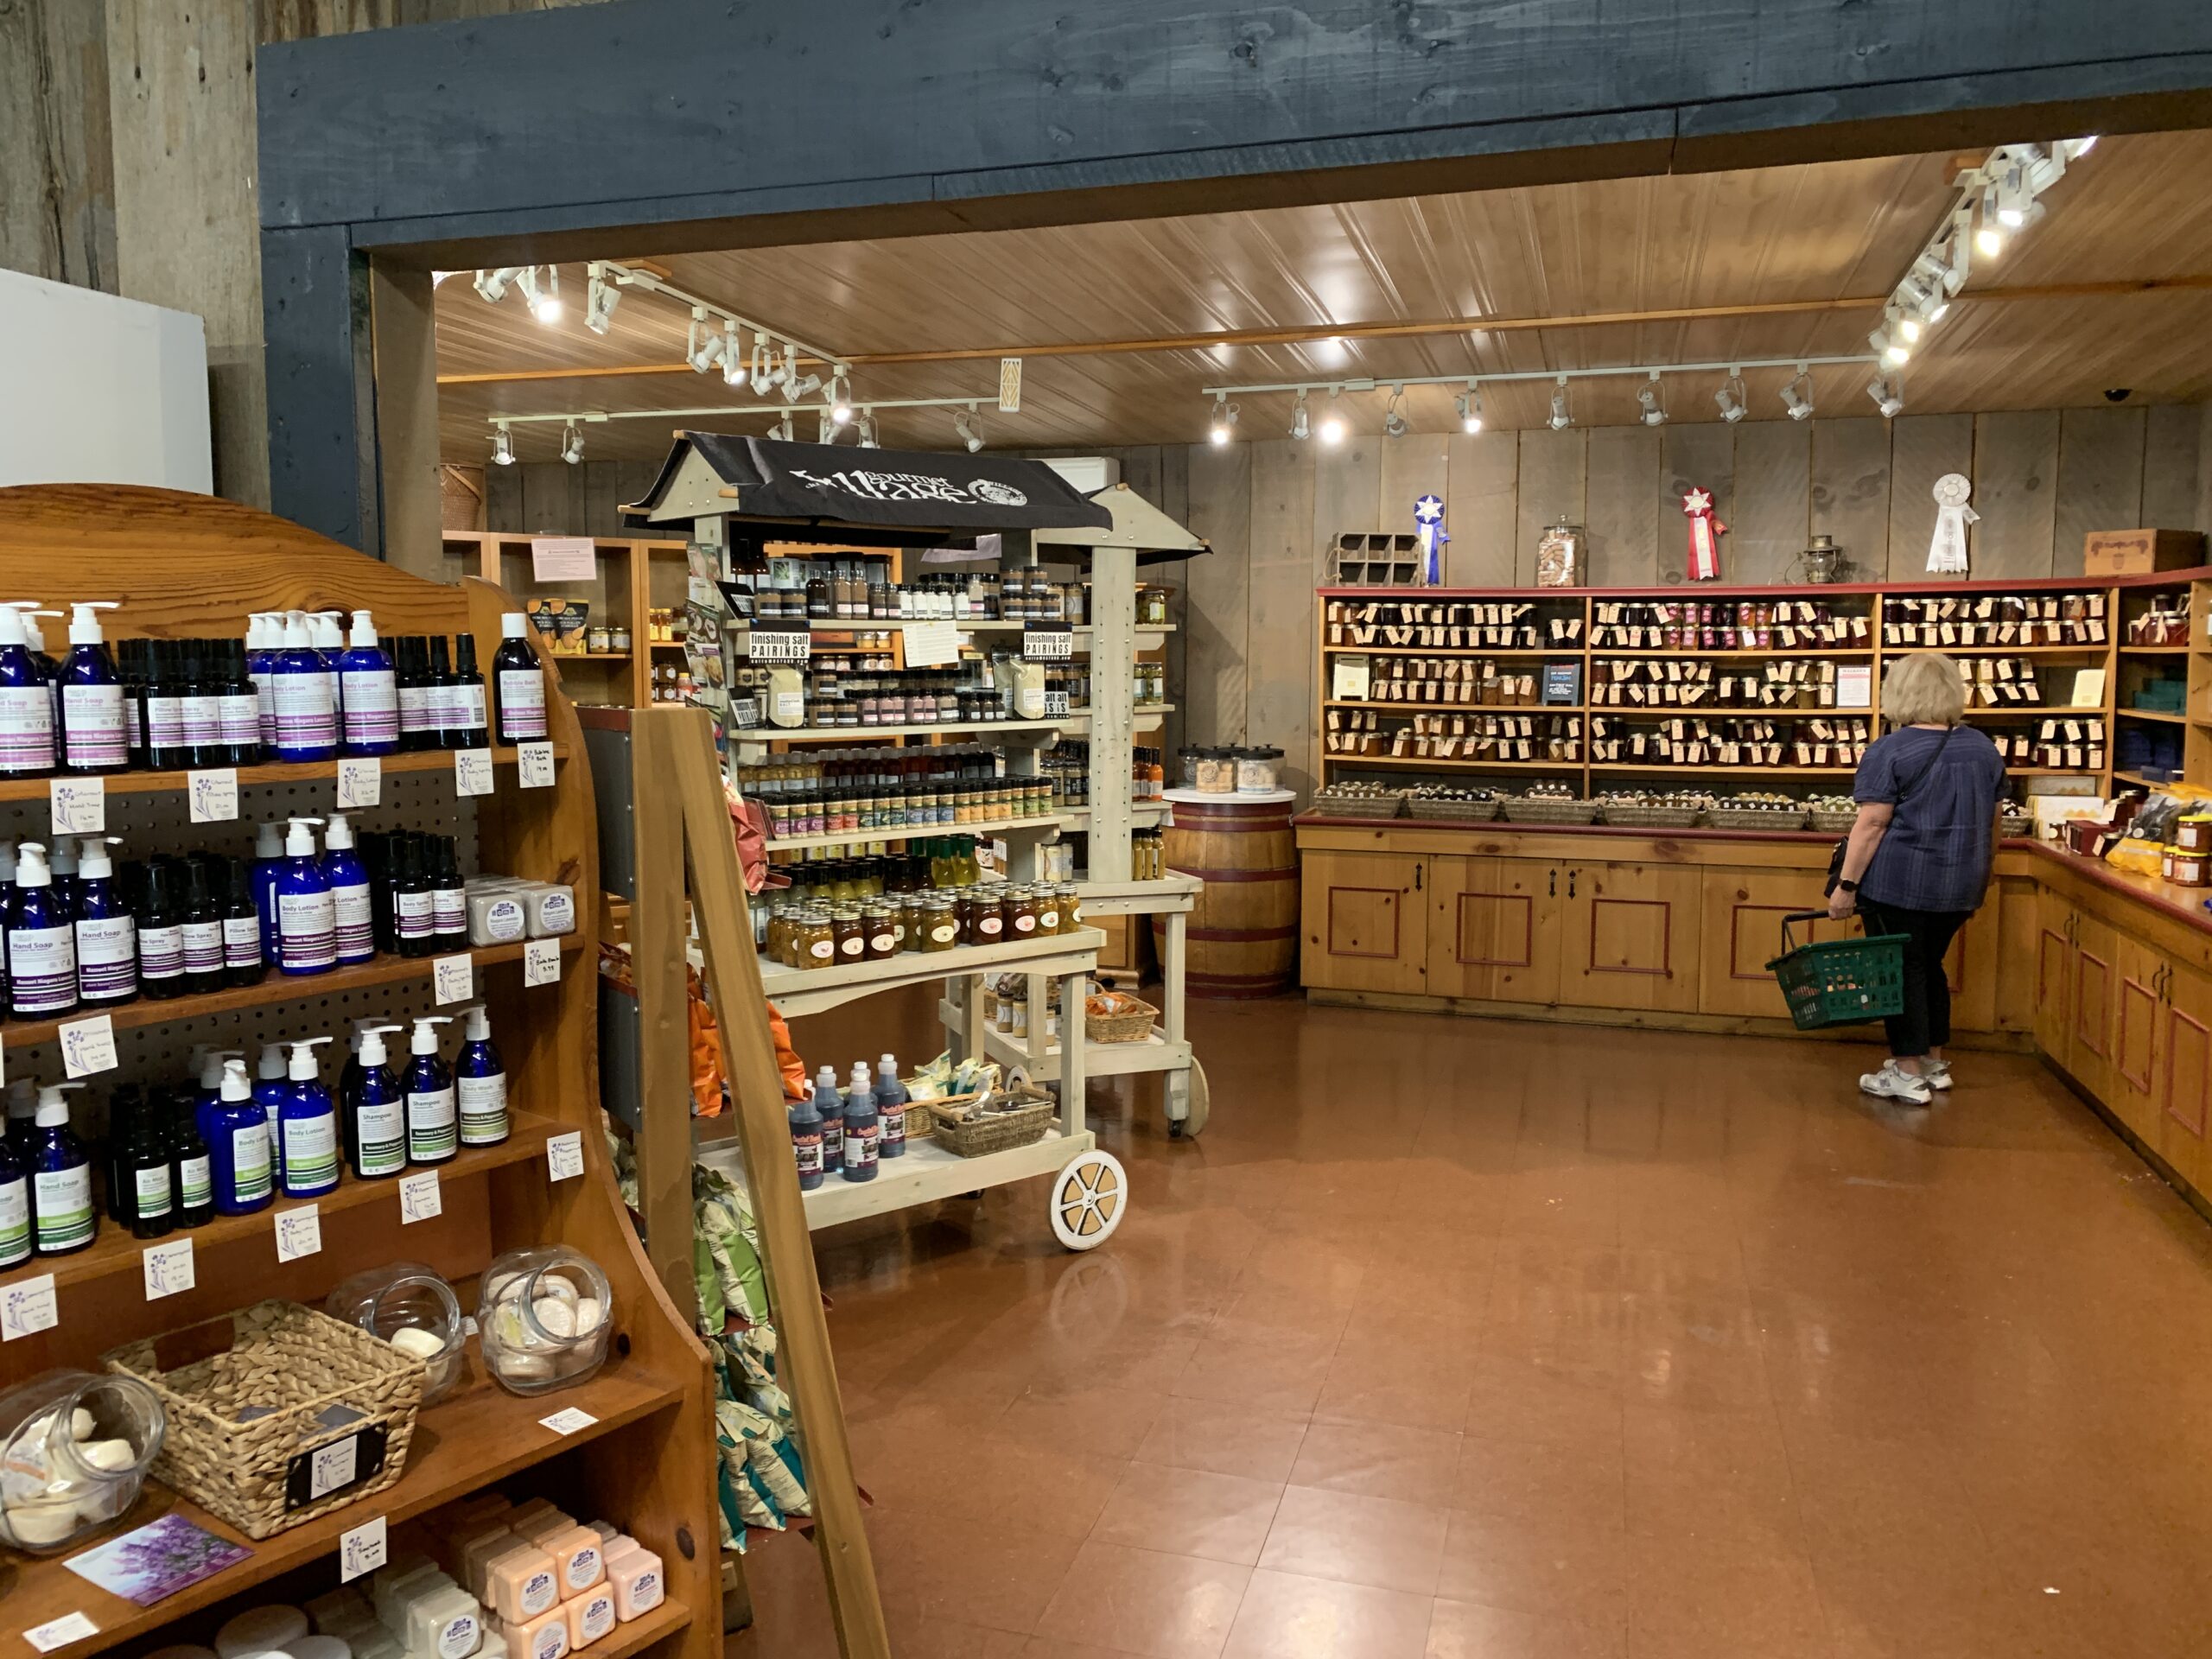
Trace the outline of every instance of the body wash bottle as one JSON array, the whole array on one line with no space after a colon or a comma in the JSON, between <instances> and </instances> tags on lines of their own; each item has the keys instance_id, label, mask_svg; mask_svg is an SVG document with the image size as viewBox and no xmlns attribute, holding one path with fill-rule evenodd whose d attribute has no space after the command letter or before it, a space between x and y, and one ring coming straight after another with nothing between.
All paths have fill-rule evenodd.
<instances>
[{"instance_id":1,"label":"body wash bottle","mask_svg":"<svg viewBox=\"0 0 2212 1659\"><path fill-rule=\"evenodd\" d=\"M455 1090L453 1073L439 1056L435 1026L450 1022L450 1016L423 1016L414 1019L410 1046L411 1058L404 1076L408 1160L414 1165L432 1165L449 1161L455 1155L457 1142Z\"/></svg>"},{"instance_id":2,"label":"body wash bottle","mask_svg":"<svg viewBox=\"0 0 2212 1659\"><path fill-rule=\"evenodd\" d=\"M264 1108L255 1101L243 1058L226 1059L217 1103L210 1116L207 1141L210 1149L215 1211L225 1215L245 1214L267 1207L273 1199L274 1185L270 1125Z\"/></svg>"},{"instance_id":3,"label":"body wash bottle","mask_svg":"<svg viewBox=\"0 0 2212 1659\"><path fill-rule=\"evenodd\" d=\"M512 1131L507 1099L507 1081L502 1058L492 1041L487 1011L480 1002L465 1007L464 1041L454 1066L460 1145L472 1147L494 1146L507 1141Z\"/></svg>"},{"instance_id":4,"label":"body wash bottle","mask_svg":"<svg viewBox=\"0 0 2212 1659\"><path fill-rule=\"evenodd\" d=\"M277 1122L282 1187L287 1198L312 1198L335 1189L339 1180L338 1126L334 1103L329 1090L321 1083L315 1048L331 1039L327 1035L290 1042L289 1086L284 1093Z\"/></svg>"},{"instance_id":5,"label":"body wash bottle","mask_svg":"<svg viewBox=\"0 0 2212 1659\"><path fill-rule=\"evenodd\" d=\"M351 1089L346 1102L346 1154L354 1176L364 1179L398 1175L406 1167L408 1146L407 1105L403 1090L388 1064L385 1034L403 1029L398 1025L373 1025L362 1030L359 1058L361 1075Z\"/></svg>"},{"instance_id":6,"label":"body wash bottle","mask_svg":"<svg viewBox=\"0 0 2212 1659\"><path fill-rule=\"evenodd\" d=\"M69 1128L69 1109L63 1092L83 1088L80 1082L44 1085L39 1092L34 1142L29 1160L32 1205L37 1254L43 1255L69 1254L91 1245L98 1228L93 1205L90 1154Z\"/></svg>"}]
</instances>

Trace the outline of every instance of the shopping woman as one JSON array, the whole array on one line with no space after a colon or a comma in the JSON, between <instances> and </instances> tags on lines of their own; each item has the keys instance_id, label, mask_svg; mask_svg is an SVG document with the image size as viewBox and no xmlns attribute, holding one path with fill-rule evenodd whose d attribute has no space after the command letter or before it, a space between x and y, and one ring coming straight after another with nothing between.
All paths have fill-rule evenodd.
<instances>
[{"instance_id":1,"label":"shopping woman","mask_svg":"<svg viewBox=\"0 0 2212 1659\"><path fill-rule=\"evenodd\" d=\"M1964 686L1957 664L1940 652L1916 652L1891 665L1882 683L1882 713L1893 728L1868 747L1853 788L1858 808L1827 911L1840 919L1859 912L1867 935L1904 935L1902 1011L1885 1021L1891 1056L1878 1071L1861 1076L1860 1089L1869 1094L1923 1106L1953 1081L1943 1048L1949 1037L1949 988L1943 959L1954 938L1983 900L1993 869L1998 804L2004 791L2004 765L1988 736L1963 723Z\"/></svg>"}]
</instances>

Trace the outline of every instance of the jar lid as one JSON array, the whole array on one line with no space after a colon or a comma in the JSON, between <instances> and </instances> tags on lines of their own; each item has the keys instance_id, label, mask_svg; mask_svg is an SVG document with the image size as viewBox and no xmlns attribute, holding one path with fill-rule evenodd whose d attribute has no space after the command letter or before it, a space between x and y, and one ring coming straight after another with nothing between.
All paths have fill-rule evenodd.
<instances>
[{"instance_id":1,"label":"jar lid","mask_svg":"<svg viewBox=\"0 0 2212 1659\"><path fill-rule=\"evenodd\" d=\"M1243 757L1255 759L1280 760L1284 753L1280 747L1264 746L1239 751Z\"/></svg>"}]
</instances>

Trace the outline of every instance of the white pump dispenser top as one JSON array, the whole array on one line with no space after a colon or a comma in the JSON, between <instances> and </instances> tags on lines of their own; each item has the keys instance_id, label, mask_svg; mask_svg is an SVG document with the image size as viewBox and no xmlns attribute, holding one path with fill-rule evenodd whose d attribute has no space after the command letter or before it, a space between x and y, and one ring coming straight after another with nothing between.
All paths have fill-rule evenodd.
<instances>
[{"instance_id":1,"label":"white pump dispenser top","mask_svg":"<svg viewBox=\"0 0 2212 1659\"><path fill-rule=\"evenodd\" d=\"M29 1078L19 1078L8 1084L7 1116L10 1120L32 1119L35 1112L35 1087Z\"/></svg>"},{"instance_id":2,"label":"white pump dispenser top","mask_svg":"<svg viewBox=\"0 0 2212 1659\"><path fill-rule=\"evenodd\" d=\"M491 1034L487 1009L482 1003L466 1006L461 1012L465 1017L464 1035L466 1041L475 1042L488 1041Z\"/></svg>"},{"instance_id":3,"label":"white pump dispenser top","mask_svg":"<svg viewBox=\"0 0 2212 1659\"><path fill-rule=\"evenodd\" d=\"M18 646L28 647L29 641L22 613L11 607L0 607L0 647Z\"/></svg>"},{"instance_id":4,"label":"white pump dispenser top","mask_svg":"<svg viewBox=\"0 0 2212 1659\"><path fill-rule=\"evenodd\" d=\"M267 861L278 859L283 855L283 825L277 822L270 820L257 826L255 852L256 860Z\"/></svg>"},{"instance_id":5,"label":"white pump dispenser top","mask_svg":"<svg viewBox=\"0 0 2212 1659\"><path fill-rule=\"evenodd\" d=\"M354 847L355 842L346 815L334 812L327 820L324 840L326 850L350 849Z\"/></svg>"},{"instance_id":6,"label":"white pump dispenser top","mask_svg":"<svg viewBox=\"0 0 2212 1659\"><path fill-rule=\"evenodd\" d=\"M17 844L14 840L0 840L0 886L14 884L18 864Z\"/></svg>"},{"instance_id":7,"label":"white pump dispenser top","mask_svg":"<svg viewBox=\"0 0 2212 1659\"><path fill-rule=\"evenodd\" d=\"M202 1055L199 1074L199 1085L204 1089L217 1089L220 1085L226 1064L236 1058L243 1068L243 1056L240 1051L209 1051Z\"/></svg>"},{"instance_id":8,"label":"white pump dispenser top","mask_svg":"<svg viewBox=\"0 0 2212 1659\"><path fill-rule=\"evenodd\" d=\"M414 1020L410 1047L411 1054L416 1056L434 1055L438 1052L438 1035L429 1028L434 1026L451 1022L451 1016L420 1016Z\"/></svg>"},{"instance_id":9,"label":"white pump dispenser top","mask_svg":"<svg viewBox=\"0 0 2212 1659\"><path fill-rule=\"evenodd\" d=\"M74 878L79 873L78 847L67 837L57 837L48 857L51 874Z\"/></svg>"},{"instance_id":10,"label":"white pump dispenser top","mask_svg":"<svg viewBox=\"0 0 2212 1659\"><path fill-rule=\"evenodd\" d=\"M349 643L353 648L373 647L380 644L371 611L361 609L353 612Z\"/></svg>"},{"instance_id":11,"label":"white pump dispenser top","mask_svg":"<svg viewBox=\"0 0 2212 1659\"><path fill-rule=\"evenodd\" d=\"M389 1054L385 1039L385 1033L401 1031L403 1027L398 1024L365 1025L359 1033L359 1062L365 1069L373 1071L388 1064Z\"/></svg>"},{"instance_id":12,"label":"white pump dispenser top","mask_svg":"<svg viewBox=\"0 0 2212 1659\"><path fill-rule=\"evenodd\" d=\"M97 613L99 610L118 608L119 601L74 601L68 634L72 645L85 644L99 645L104 643L104 633Z\"/></svg>"},{"instance_id":13,"label":"white pump dispenser top","mask_svg":"<svg viewBox=\"0 0 2212 1659\"><path fill-rule=\"evenodd\" d=\"M249 652L268 649L270 645L267 612L250 613L245 643Z\"/></svg>"},{"instance_id":14,"label":"white pump dispenser top","mask_svg":"<svg viewBox=\"0 0 2212 1659\"><path fill-rule=\"evenodd\" d=\"M312 643L308 614L302 611L286 612L281 645L284 650L308 649Z\"/></svg>"},{"instance_id":15,"label":"white pump dispenser top","mask_svg":"<svg viewBox=\"0 0 2212 1659\"><path fill-rule=\"evenodd\" d=\"M339 622L345 613L338 611L312 613L308 619L311 645L316 649L327 652L341 650L345 643Z\"/></svg>"},{"instance_id":16,"label":"white pump dispenser top","mask_svg":"<svg viewBox=\"0 0 2212 1659\"><path fill-rule=\"evenodd\" d=\"M314 857L315 851L313 827L324 822L319 817L296 817L289 820L289 827L283 849L287 857Z\"/></svg>"},{"instance_id":17,"label":"white pump dispenser top","mask_svg":"<svg viewBox=\"0 0 2212 1659\"><path fill-rule=\"evenodd\" d=\"M242 1103L251 1100L252 1092L251 1084L246 1075L245 1062L240 1057L224 1060L224 1068L219 1087L219 1097L225 1103Z\"/></svg>"},{"instance_id":18,"label":"white pump dispenser top","mask_svg":"<svg viewBox=\"0 0 2212 1659\"><path fill-rule=\"evenodd\" d=\"M79 873L83 880L96 880L108 879L112 875L112 862L107 849L110 845L120 845L121 837L80 836L80 857Z\"/></svg>"},{"instance_id":19,"label":"white pump dispenser top","mask_svg":"<svg viewBox=\"0 0 2212 1659\"><path fill-rule=\"evenodd\" d=\"M42 607L41 602L35 601L7 601L7 607L18 615L29 650L42 655L46 649L43 632L36 618L41 617L59 617L63 613L54 609Z\"/></svg>"},{"instance_id":20,"label":"white pump dispenser top","mask_svg":"<svg viewBox=\"0 0 2212 1659\"><path fill-rule=\"evenodd\" d=\"M85 1085L79 1081L41 1086L35 1113L35 1124L40 1128L66 1127L69 1120L68 1106L64 1096L64 1090L81 1090Z\"/></svg>"},{"instance_id":21,"label":"white pump dispenser top","mask_svg":"<svg viewBox=\"0 0 2212 1659\"><path fill-rule=\"evenodd\" d=\"M309 1039L292 1040L289 1045L290 1051L289 1077L291 1081L312 1081L320 1077L319 1057L314 1052L316 1047L331 1040L328 1034Z\"/></svg>"},{"instance_id":22,"label":"white pump dispenser top","mask_svg":"<svg viewBox=\"0 0 2212 1659\"><path fill-rule=\"evenodd\" d=\"M45 845L35 842L23 842L18 850L17 868L15 880L18 887L48 887L52 884Z\"/></svg>"},{"instance_id":23,"label":"white pump dispenser top","mask_svg":"<svg viewBox=\"0 0 2212 1659\"><path fill-rule=\"evenodd\" d=\"M283 1052L284 1046L282 1042L272 1041L263 1044L256 1068L257 1075L262 1080L275 1080L285 1077L286 1070Z\"/></svg>"}]
</instances>

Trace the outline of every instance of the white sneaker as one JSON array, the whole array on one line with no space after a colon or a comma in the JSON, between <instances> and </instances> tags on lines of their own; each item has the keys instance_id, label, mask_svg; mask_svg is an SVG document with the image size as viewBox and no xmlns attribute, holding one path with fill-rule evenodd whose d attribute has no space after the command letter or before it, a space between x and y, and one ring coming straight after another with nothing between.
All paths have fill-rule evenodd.
<instances>
[{"instance_id":1,"label":"white sneaker","mask_svg":"<svg viewBox=\"0 0 2212 1659\"><path fill-rule=\"evenodd\" d=\"M1934 1091L1948 1091L1953 1086L1953 1077L1949 1063L1945 1060L1924 1059L1922 1077Z\"/></svg>"},{"instance_id":2,"label":"white sneaker","mask_svg":"<svg viewBox=\"0 0 2212 1659\"><path fill-rule=\"evenodd\" d=\"M1880 1070L1860 1076L1859 1085L1862 1092L1923 1106L1929 1104L1932 1097L1929 1084L1925 1078L1904 1072L1891 1058L1885 1062Z\"/></svg>"}]
</instances>

